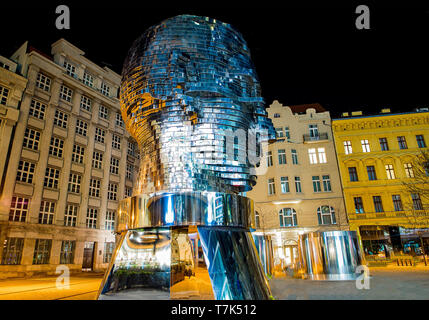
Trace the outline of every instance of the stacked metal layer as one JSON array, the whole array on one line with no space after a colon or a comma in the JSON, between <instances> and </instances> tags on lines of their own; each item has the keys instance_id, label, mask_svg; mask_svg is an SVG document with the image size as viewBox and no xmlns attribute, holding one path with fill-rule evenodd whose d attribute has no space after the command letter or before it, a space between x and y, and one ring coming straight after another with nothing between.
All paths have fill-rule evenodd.
<instances>
[{"instance_id":1,"label":"stacked metal layer","mask_svg":"<svg viewBox=\"0 0 429 320\"><path fill-rule=\"evenodd\" d=\"M139 143L141 158L140 177L136 193L150 193L158 191L209 191L237 193L250 190L257 180L250 170L256 164L249 161L257 152L260 143L274 138L275 134L271 121L266 114L258 80L247 45L240 33L230 25L210 18L187 15L181 15L166 20L150 28L134 42L124 63L120 96L122 112L127 128ZM228 152L229 145L233 151Z\"/></svg>"}]
</instances>

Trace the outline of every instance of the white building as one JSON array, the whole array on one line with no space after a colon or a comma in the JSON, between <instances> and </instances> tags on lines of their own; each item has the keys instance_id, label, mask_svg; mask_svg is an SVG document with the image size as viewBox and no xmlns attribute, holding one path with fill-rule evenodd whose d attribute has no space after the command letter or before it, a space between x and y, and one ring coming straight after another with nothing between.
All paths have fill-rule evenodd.
<instances>
[{"instance_id":1,"label":"white building","mask_svg":"<svg viewBox=\"0 0 429 320\"><path fill-rule=\"evenodd\" d=\"M121 76L106 67L102 68L86 58L84 52L65 40L61 39L52 44L51 56L42 53L24 44L10 57L29 81L23 94L10 152L7 156L7 169L0 198L0 243L4 244L0 254L0 278L44 273L53 274L58 265L67 265L72 271L84 269L102 270L106 268L114 247L115 236L113 232L118 201L132 194L133 180L137 175L138 157L136 144L125 129L120 113L118 94ZM8 152L2 143L1 156ZM0 173L4 167L1 161Z\"/></svg>"}]
</instances>

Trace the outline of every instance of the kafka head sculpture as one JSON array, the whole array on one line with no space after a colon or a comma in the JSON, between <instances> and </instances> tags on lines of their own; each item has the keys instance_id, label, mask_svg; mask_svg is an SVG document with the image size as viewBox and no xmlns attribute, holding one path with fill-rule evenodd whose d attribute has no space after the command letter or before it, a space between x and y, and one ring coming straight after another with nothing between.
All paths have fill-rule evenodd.
<instances>
[{"instance_id":1,"label":"kafka head sculpture","mask_svg":"<svg viewBox=\"0 0 429 320\"><path fill-rule=\"evenodd\" d=\"M139 144L141 160L138 192L173 191L214 191L235 193L250 190L256 180L250 169L255 165L249 158L249 154L257 151L257 144L275 138L274 130L265 110L258 80L247 45L241 34L228 24L205 17L181 15L166 20L150 28L134 42L123 65L120 100L122 115L128 131L133 135ZM252 135L256 137L255 147L251 145Z\"/></svg>"}]
</instances>

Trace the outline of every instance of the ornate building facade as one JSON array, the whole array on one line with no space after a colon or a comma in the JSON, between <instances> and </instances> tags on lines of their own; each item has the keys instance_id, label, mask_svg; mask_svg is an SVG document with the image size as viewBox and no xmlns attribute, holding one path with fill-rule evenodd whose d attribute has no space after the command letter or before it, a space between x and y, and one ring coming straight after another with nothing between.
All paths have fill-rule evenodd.
<instances>
[{"instance_id":1,"label":"ornate building facade","mask_svg":"<svg viewBox=\"0 0 429 320\"><path fill-rule=\"evenodd\" d=\"M269 145L261 160L261 166L266 166L266 172L258 176L256 187L246 194L255 201L257 228L255 234L271 235L274 257L274 269L281 270L286 266L296 264L298 257L298 238L300 234L315 231L348 230L348 226L333 139L330 125L331 121L329 112L325 111L321 105L315 104L292 106L284 106L275 100L267 110L269 116L272 120L276 131L277 141Z\"/></svg>"},{"instance_id":2,"label":"ornate building facade","mask_svg":"<svg viewBox=\"0 0 429 320\"><path fill-rule=\"evenodd\" d=\"M4 179L0 202L0 241L3 245L0 251L0 278L45 273L55 273L57 265L67 265L72 271L86 269L101 270L107 267L114 247L115 236L113 232L118 201L132 194L133 180L137 176L138 156L136 144L124 128L117 96L120 84L120 75L106 67L102 68L86 58L84 52L63 39L52 44L51 55L44 54L25 43L11 57L28 82L22 97L22 102L16 111L18 115L7 161L8 165ZM7 148L2 146L1 155L6 154Z\"/></svg>"},{"instance_id":3,"label":"ornate building facade","mask_svg":"<svg viewBox=\"0 0 429 320\"><path fill-rule=\"evenodd\" d=\"M429 138L429 111L392 114L389 109L383 109L380 114L364 116L361 111L350 114L345 113L342 118L334 119L332 124L344 193L346 208L350 223L350 229L357 231L360 235L366 256L377 256L389 258L393 254L404 253L421 254L423 244L428 252L429 236L428 230L429 218L425 197L421 194L410 192L406 184L415 182L416 160L422 151L427 151L427 142Z\"/></svg>"}]
</instances>

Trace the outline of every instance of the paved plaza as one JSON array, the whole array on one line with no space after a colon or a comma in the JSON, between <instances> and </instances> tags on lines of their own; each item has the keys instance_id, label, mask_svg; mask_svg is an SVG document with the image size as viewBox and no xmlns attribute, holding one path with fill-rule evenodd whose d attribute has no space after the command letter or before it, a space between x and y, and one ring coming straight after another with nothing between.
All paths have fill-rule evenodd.
<instances>
[{"instance_id":1,"label":"paved plaza","mask_svg":"<svg viewBox=\"0 0 429 320\"><path fill-rule=\"evenodd\" d=\"M295 279L288 277L277 277L270 280L271 289L274 297L279 300L382 300L386 299L413 300L429 300L429 267L388 267L384 268L370 268L370 289L356 289L356 281L318 281ZM63 285L57 288L55 277L5 280L0 280L0 300L91 300L95 299L103 274L83 273L71 277L68 289Z\"/></svg>"}]
</instances>

